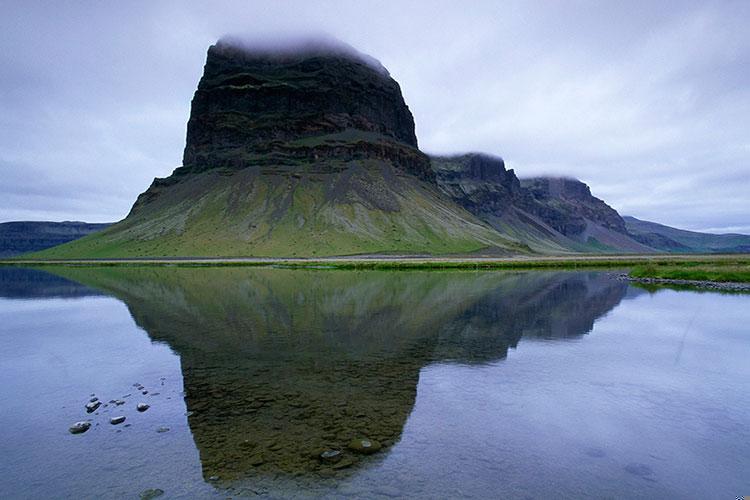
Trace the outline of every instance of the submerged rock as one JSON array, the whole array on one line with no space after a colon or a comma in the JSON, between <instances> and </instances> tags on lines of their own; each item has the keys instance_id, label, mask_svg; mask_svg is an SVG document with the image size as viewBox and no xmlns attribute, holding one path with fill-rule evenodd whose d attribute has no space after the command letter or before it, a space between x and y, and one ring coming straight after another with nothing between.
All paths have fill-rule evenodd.
<instances>
[{"instance_id":1,"label":"submerged rock","mask_svg":"<svg viewBox=\"0 0 750 500\"><path fill-rule=\"evenodd\" d=\"M342 457L342 452L338 450L327 450L321 453L320 453L319 457L322 461L330 463L334 463L339 461Z\"/></svg>"},{"instance_id":2,"label":"submerged rock","mask_svg":"<svg viewBox=\"0 0 750 500\"><path fill-rule=\"evenodd\" d=\"M169 431L171 429L167 427L160 427L156 429L157 434L158 433L164 433Z\"/></svg>"},{"instance_id":3,"label":"submerged rock","mask_svg":"<svg viewBox=\"0 0 750 500\"><path fill-rule=\"evenodd\" d=\"M69 428L69 432L72 434L78 434L86 432L91 426L91 423L86 421L79 421Z\"/></svg>"},{"instance_id":4,"label":"submerged rock","mask_svg":"<svg viewBox=\"0 0 750 500\"><path fill-rule=\"evenodd\" d=\"M113 425L117 425L125 421L127 417L123 416L115 416L117 417L113 417L110 419L110 423Z\"/></svg>"},{"instance_id":5,"label":"submerged rock","mask_svg":"<svg viewBox=\"0 0 750 500\"><path fill-rule=\"evenodd\" d=\"M349 449L355 452L363 454L372 454L378 452L383 446L377 441L365 438L359 438L351 441L348 446Z\"/></svg>"},{"instance_id":6,"label":"submerged rock","mask_svg":"<svg viewBox=\"0 0 750 500\"><path fill-rule=\"evenodd\" d=\"M140 500L151 500L158 497L162 496L164 494L164 490L157 488L150 488L152 489L147 489L140 493Z\"/></svg>"}]
</instances>

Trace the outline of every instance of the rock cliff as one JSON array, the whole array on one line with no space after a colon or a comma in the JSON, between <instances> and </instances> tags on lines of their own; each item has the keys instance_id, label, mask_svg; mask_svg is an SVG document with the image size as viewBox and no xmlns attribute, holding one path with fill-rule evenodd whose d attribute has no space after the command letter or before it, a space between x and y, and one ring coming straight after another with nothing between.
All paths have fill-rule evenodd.
<instances>
[{"instance_id":1,"label":"rock cliff","mask_svg":"<svg viewBox=\"0 0 750 500\"><path fill-rule=\"evenodd\" d=\"M413 117L403 98L398 84L380 63L339 42L323 39L300 40L283 48L251 47L238 40L223 39L209 49L203 75L193 98L183 162L184 167L192 171L221 167L236 169L259 165L294 165L311 159L344 161L376 158L386 160L420 177L430 177L429 160L418 150Z\"/></svg>"}]
</instances>

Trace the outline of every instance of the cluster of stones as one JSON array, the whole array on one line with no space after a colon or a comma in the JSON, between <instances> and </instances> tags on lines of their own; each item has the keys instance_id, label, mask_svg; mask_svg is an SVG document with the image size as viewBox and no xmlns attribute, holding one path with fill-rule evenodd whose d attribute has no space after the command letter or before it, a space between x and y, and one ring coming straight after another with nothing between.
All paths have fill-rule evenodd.
<instances>
[{"instance_id":1,"label":"cluster of stones","mask_svg":"<svg viewBox=\"0 0 750 500\"><path fill-rule=\"evenodd\" d=\"M99 410L105 408L110 407L117 408L126 404L125 399L131 397L133 393L129 393L122 396L122 399L111 399L107 404L100 400L96 394L91 394L89 400L84 406L87 414L99 415ZM92 425L92 419L75 422L69 429L70 434L82 434L88 431ZM111 417L108 422L112 425L118 425L124 423L128 418L124 415L117 415ZM142 413L148 410L151 406L147 403L141 402L135 406L137 412ZM140 383L136 383L132 386L143 395L148 395L149 391ZM151 396L157 396L161 393L155 392ZM160 427L156 432L163 432ZM162 377L162 386L164 379ZM130 425L126 423L126 427Z\"/></svg>"}]
</instances>

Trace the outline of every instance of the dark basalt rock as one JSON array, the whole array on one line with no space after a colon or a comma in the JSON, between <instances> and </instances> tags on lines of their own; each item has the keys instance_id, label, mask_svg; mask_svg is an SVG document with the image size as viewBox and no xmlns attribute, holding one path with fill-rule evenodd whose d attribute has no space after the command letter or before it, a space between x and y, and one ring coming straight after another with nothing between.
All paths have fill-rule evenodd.
<instances>
[{"instance_id":1,"label":"dark basalt rock","mask_svg":"<svg viewBox=\"0 0 750 500\"><path fill-rule=\"evenodd\" d=\"M438 185L443 191L465 208L477 215L484 215L488 214L500 216L524 196L520 183L513 170L506 170L503 158L477 153L470 153L461 155L431 158L433 171L435 169Z\"/></svg>"},{"instance_id":2,"label":"dark basalt rock","mask_svg":"<svg viewBox=\"0 0 750 500\"><path fill-rule=\"evenodd\" d=\"M591 221L615 232L627 234L624 220L615 210L600 199L593 196L586 184L576 179L547 177L537 177L521 180L521 185L529 194L531 198L522 208L529 212L542 218L545 222L566 236L574 237L586 231L587 221Z\"/></svg>"},{"instance_id":3,"label":"dark basalt rock","mask_svg":"<svg viewBox=\"0 0 750 500\"><path fill-rule=\"evenodd\" d=\"M342 160L379 159L392 161L398 167L424 178L432 178L427 157L418 150L413 117L402 96L399 85L378 62L341 43L323 39L302 40L283 49L247 45L239 41L225 38L209 48L204 72L192 102L182 169L175 174L221 168L234 170L257 165L294 165L301 162L332 159Z\"/></svg>"}]
</instances>

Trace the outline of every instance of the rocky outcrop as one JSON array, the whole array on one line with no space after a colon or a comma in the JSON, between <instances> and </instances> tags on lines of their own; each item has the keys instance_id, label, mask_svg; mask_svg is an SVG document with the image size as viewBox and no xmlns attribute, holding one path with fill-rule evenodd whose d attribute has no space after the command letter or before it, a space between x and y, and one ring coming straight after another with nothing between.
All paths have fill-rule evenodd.
<instances>
[{"instance_id":1,"label":"rocky outcrop","mask_svg":"<svg viewBox=\"0 0 750 500\"><path fill-rule=\"evenodd\" d=\"M492 226L501 233L510 235L542 252L576 251L654 251L650 247L633 239L627 232L624 221L616 211L601 200L593 196L585 183L573 179L544 177L519 180L512 169L506 169L502 158L478 153L431 158L438 186L457 203Z\"/></svg>"},{"instance_id":2,"label":"rocky outcrop","mask_svg":"<svg viewBox=\"0 0 750 500\"><path fill-rule=\"evenodd\" d=\"M465 208L475 214L492 214L500 217L521 200L524 194L519 181L513 170L506 170L503 158L477 153L470 153L461 155L436 157L431 158L432 166L436 173L436 179L439 186L443 191Z\"/></svg>"},{"instance_id":3,"label":"rocky outcrop","mask_svg":"<svg viewBox=\"0 0 750 500\"><path fill-rule=\"evenodd\" d=\"M209 48L203 75L193 99L183 163L186 170L195 171L217 168L239 169L259 165L294 165L311 160L321 162L372 159L387 160L420 177L431 177L428 158L418 150L413 117L402 96L400 87L379 62L341 43L323 39L301 40L282 48L247 45L239 40L223 39Z\"/></svg>"},{"instance_id":4,"label":"rocky outcrop","mask_svg":"<svg viewBox=\"0 0 750 500\"><path fill-rule=\"evenodd\" d=\"M551 226L567 237L578 237L586 231L588 223L592 222L610 230L623 234L627 234L624 221L617 211L598 198L594 197L586 184L576 179L547 177L538 177L521 180L521 184L530 196L530 202L524 205L524 209L541 217Z\"/></svg>"}]
</instances>

